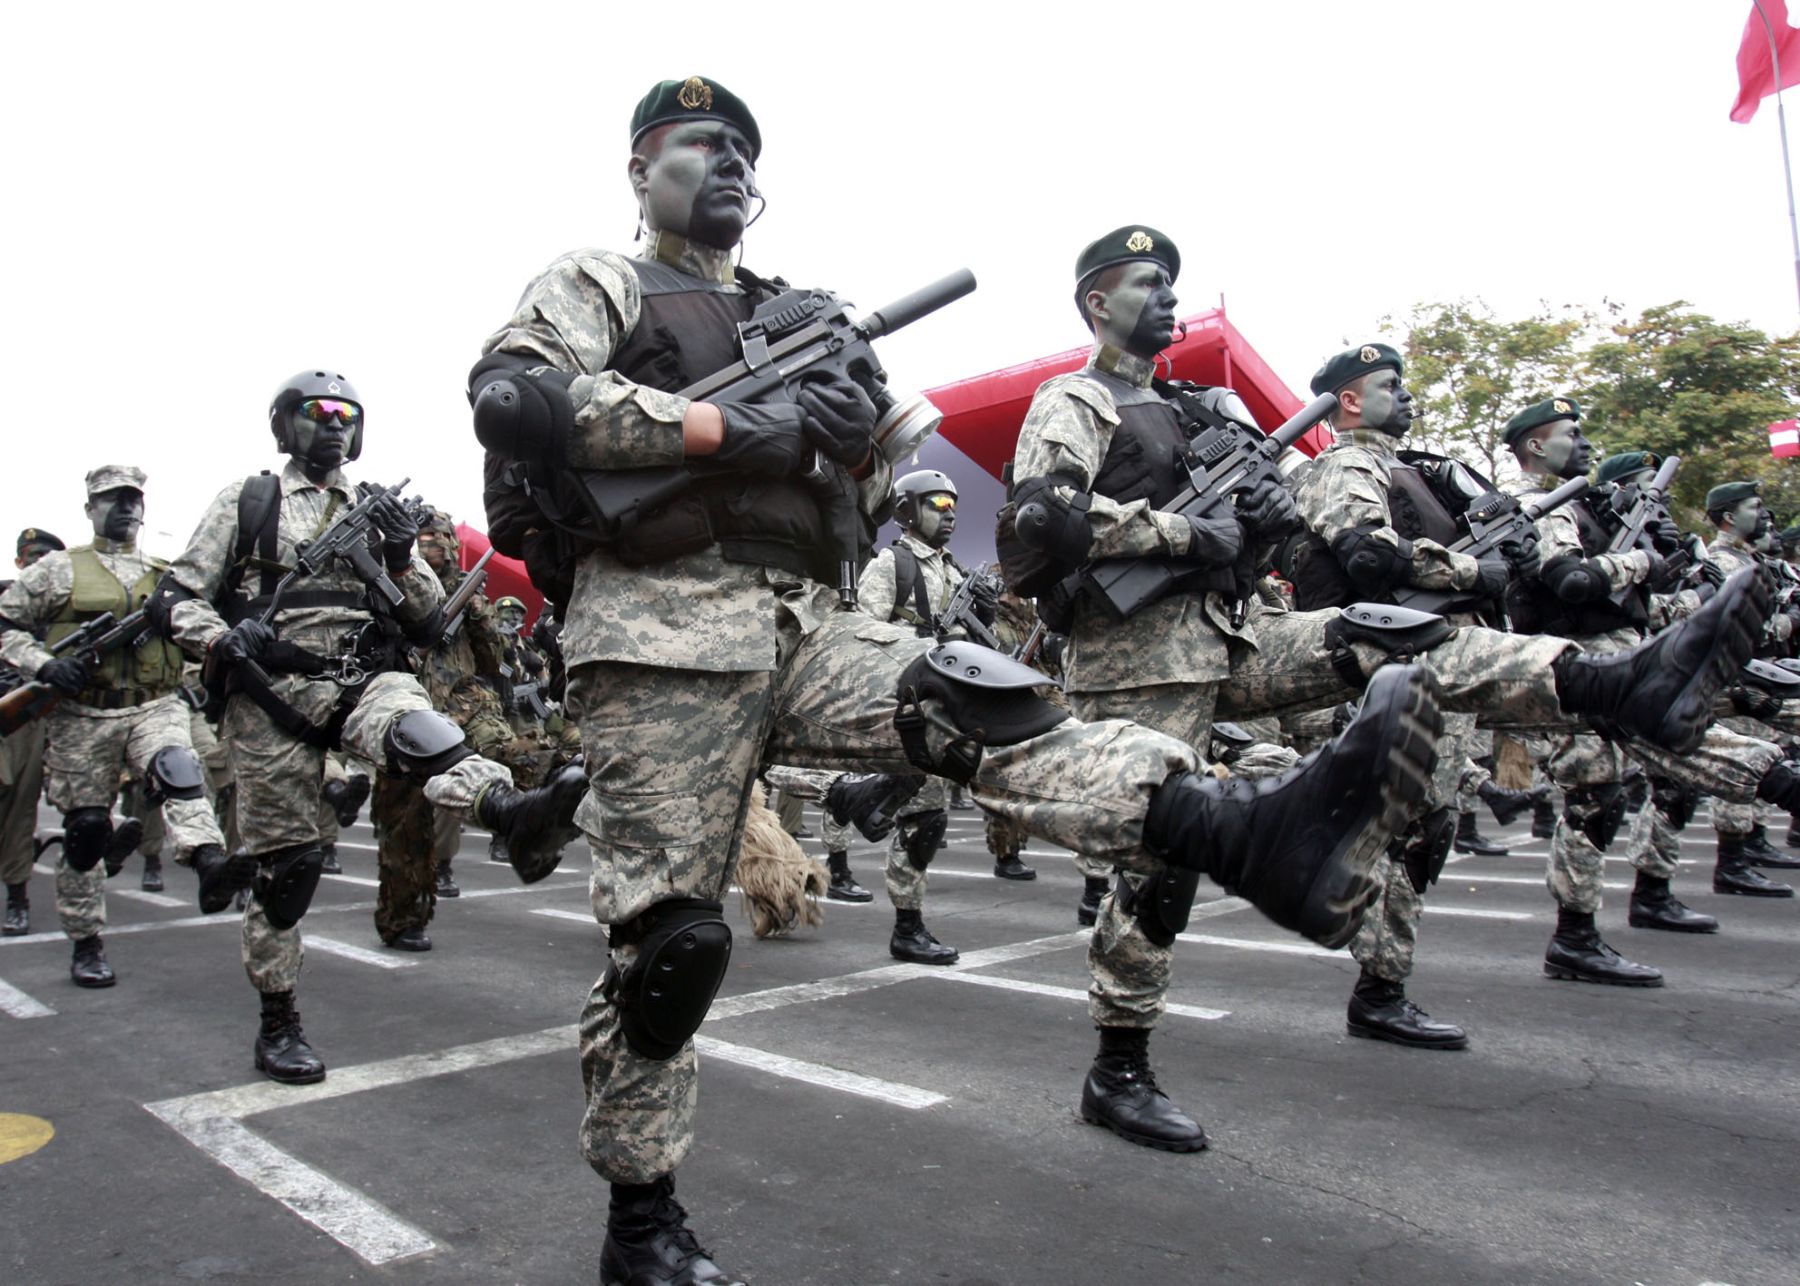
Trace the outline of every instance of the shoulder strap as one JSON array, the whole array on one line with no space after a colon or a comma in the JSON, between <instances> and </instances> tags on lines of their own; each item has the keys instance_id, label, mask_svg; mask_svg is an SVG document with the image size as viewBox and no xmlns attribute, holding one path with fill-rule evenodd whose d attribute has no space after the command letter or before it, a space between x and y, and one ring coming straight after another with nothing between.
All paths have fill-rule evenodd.
<instances>
[{"instance_id":1,"label":"shoulder strap","mask_svg":"<svg viewBox=\"0 0 1800 1286\"><path fill-rule=\"evenodd\" d=\"M909 599L920 622L929 623L932 619L932 613L916 554L897 539L892 546L895 565L895 597L891 616L897 616Z\"/></svg>"},{"instance_id":2,"label":"shoulder strap","mask_svg":"<svg viewBox=\"0 0 1800 1286\"><path fill-rule=\"evenodd\" d=\"M224 598L233 597L242 579L246 561L254 547L264 564L260 592L264 597L272 594L278 578L273 569L277 560L280 489L280 478L267 470L246 479L238 497L236 544L232 563L226 572Z\"/></svg>"}]
</instances>

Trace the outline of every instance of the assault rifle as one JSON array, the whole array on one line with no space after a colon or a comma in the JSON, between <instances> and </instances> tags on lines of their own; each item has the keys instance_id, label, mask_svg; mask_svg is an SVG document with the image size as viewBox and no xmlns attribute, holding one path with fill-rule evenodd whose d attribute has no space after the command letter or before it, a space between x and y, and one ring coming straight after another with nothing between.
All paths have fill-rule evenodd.
<instances>
[{"instance_id":1,"label":"assault rifle","mask_svg":"<svg viewBox=\"0 0 1800 1286\"><path fill-rule=\"evenodd\" d=\"M1583 495L1590 487L1585 476L1568 480L1541 499L1525 502L1507 493L1495 491L1473 502L1458 521L1468 532L1448 546L1451 551L1479 559L1500 552L1504 545L1535 539L1535 520ZM1393 592L1396 604L1428 612L1441 612L1469 599L1468 591L1422 589L1415 587L1400 587Z\"/></svg>"},{"instance_id":2,"label":"assault rifle","mask_svg":"<svg viewBox=\"0 0 1800 1286\"><path fill-rule=\"evenodd\" d=\"M1608 553L1627 553L1648 546L1647 533L1651 523L1671 518L1667 497L1674 476L1681 463L1680 456L1671 456L1665 459L1650 483L1638 488L1630 505L1620 516L1620 525L1608 546ZM1686 549L1679 549L1664 556L1666 569L1672 573L1683 571L1692 559ZM1612 595L1613 602L1622 608L1637 590L1637 586L1628 586Z\"/></svg>"},{"instance_id":3,"label":"assault rifle","mask_svg":"<svg viewBox=\"0 0 1800 1286\"><path fill-rule=\"evenodd\" d=\"M398 497L411 478L405 478L391 488L370 487L363 498L346 510L320 535L296 546L295 566L277 582L268 607L260 618L263 624L272 624L284 594L297 579L319 575L340 557L348 562L361 580L372 590L380 593L391 607L404 602L404 594L393 582L382 563L370 549L369 535L374 528L374 507L385 496Z\"/></svg>"},{"instance_id":4,"label":"assault rifle","mask_svg":"<svg viewBox=\"0 0 1800 1286\"><path fill-rule=\"evenodd\" d=\"M49 649L53 655L62 656L72 654L86 661L90 669L97 667L107 654L128 646L136 647L152 631L143 608L119 620L110 612L105 612L84 623ZM32 680L22 683L0 699L0 736L5 736L46 714L67 695L42 681Z\"/></svg>"},{"instance_id":5,"label":"assault rifle","mask_svg":"<svg viewBox=\"0 0 1800 1286\"><path fill-rule=\"evenodd\" d=\"M739 328L743 358L678 392L687 400L720 403L791 400L808 377L823 375L852 380L868 392L878 412L874 443L890 461L905 457L935 428L940 415L920 395L898 400L889 390L871 343L964 297L977 287L973 274L965 269L947 276L861 318L853 319L848 303L835 294L816 290L788 290L760 306ZM685 465L614 471L579 471L580 491L601 538L615 539L647 513L675 498L691 484L694 476ZM818 493L831 520L839 565L839 596L845 606L855 606L856 561L860 537L855 486L844 467L814 452L805 478Z\"/></svg>"},{"instance_id":6,"label":"assault rifle","mask_svg":"<svg viewBox=\"0 0 1800 1286\"><path fill-rule=\"evenodd\" d=\"M441 636L443 640L453 639L460 631L470 602L485 586L488 574L486 569L496 552L491 546L467 572L459 586L446 600L442 607L444 624Z\"/></svg>"},{"instance_id":7,"label":"assault rifle","mask_svg":"<svg viewBox=\"0 0 1800 1286\"><path fill-rule=\"evenodd\" d=\"M983 569L967 574L944 609L933 622L933 628L941 641L959 630L971 641L996 650L1002 650L999 638L974 610L975 595L982 584L992 584L992 574Z\"/></svg>"},{"instance_id":8,"label":"assault rifle","mask_svg":"<svg viewBox=\"0 0 1800 1286\"><path fill-rule=\"evenodd\" d=\"M1187 471L1190 482L1162 510L1190 518L1205 517L1239 493L1265 480L1281 484L1280 456L1336 408L1336 395L1322 394L1270 434L1227 418L1215 423L1196 420L1191 411L1183 415L1184 426L1198 422L1201 426L1178 461ZM1163 559L1124 557L1097 560L1084 576L1084 588L1096 595L1117 618L1126 619L1166 594L1180 576L1180 568ZM1018 514L1021 526L1027 519L1028 505ZM1177 410L1183 410L1178 394Z\"/></svg>"}]
</instances>

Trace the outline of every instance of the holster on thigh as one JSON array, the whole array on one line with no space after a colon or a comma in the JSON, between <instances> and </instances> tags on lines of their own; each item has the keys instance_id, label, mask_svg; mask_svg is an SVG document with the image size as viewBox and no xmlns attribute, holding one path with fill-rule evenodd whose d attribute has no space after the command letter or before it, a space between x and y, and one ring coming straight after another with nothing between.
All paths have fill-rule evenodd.
<instances>
[{"instance_id":1,"label":"holster on thigh","mask_svg":"<svg viewBox=\"0 0 1800 1286\"><path fill-rule=\"evenodd\" d=\"M729 966L732 936L720 902L698 898L677 898L656 903L633 919L611 927L609 938L614 945L636 945L638 958L625 970L611 963L602 982L602 993L617 1006L626 1043L641 1056L663 1062L679 1053L703 1022Z\"/></svg>"},{"instance_id":2,"label":"holster on thigh","mask_svg":"<svg viewBox=\"0 0 1800 1286\"><path fill-rule=\"evenodd\" d=\"M1621 783L1614 782L1593 786L1581 787L1565 791L1564 819L1575 829L1581 831L1598 850L1604 851L1613 842L1626 814L1626 797Z\"/></svg>"},{"instance_id":3,"label":"holster on thigh","mask_svg":"<svg viewBox=\"0 0 1800 1286\"><path fill-rule=\"evenodd\" d=\"M1453 845L1457 819L1450 808L1444 807L1432 811L1412 824L1401 843L1401 860L1409 880L1416 893L1423 895L1429 885L1438 881Z\"/></svg>"},{"instance_id":4,"label":"holster on thigh","mask_svg":"<svg viewBox=\"0 0 1800 1286\"><path fill-rule=\"evenodd\" d=\"M1169 948L1188 924L1201 879L1200 871L1165 866L1147 879L1135 891L1121 878L1116 891L1122 906L1131 914L1146 938L1160 947Z\"/></svg>"},{"instance_id":5,"label":"holster on thigh","mask_svg":"<svg viewBox=\"0 0 1800 1286\"><path fill-rule=\"evenodd\" d=\"M1698 792L1683 784L1673 780L1652 776L1649 781L1653 806L1660 811L1671 826L1678 831L1690 824L1701 798Z\"/></svg>"}]
</instances>

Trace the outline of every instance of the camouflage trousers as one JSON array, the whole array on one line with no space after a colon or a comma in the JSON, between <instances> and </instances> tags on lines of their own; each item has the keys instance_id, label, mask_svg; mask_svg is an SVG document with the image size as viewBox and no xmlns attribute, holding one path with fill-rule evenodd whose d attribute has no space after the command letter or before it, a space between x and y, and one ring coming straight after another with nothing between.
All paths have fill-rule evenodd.
<instances>
[{"instance_id":1,"label":"camouflage trousers","mask_svg":"<svg viewBox=\"0 0 1800 1286\"><path fill-rule=\"evenodd\" d=\"M884 874L886 890L892 905L898 910L921 910L927 885L927 871L916 868L910 861L903 846L903 834L908 828L908 823L925 813L947 810L948 794L944 779L929 776L922 787L898 812L898 823L890 837Z\"/></svg>"},{"instance_id":2,"label":"camouflage trousers","mask_svg":"<svg viewBox=\"0 0 1800 1286\"><path fill-rule=\"evenodd\" d=\"M594 851L590 890L595 917L606 925L624 924L660 900L687 895L722 900L734 872L750 794L763 761L806 767L911 772L893 723L899 672L932 645L907 626L883 623L857 613L836 612L808 635L785 607L777 606L777 669L759 672L700 672L612 662L577 664L569 674L567 708L581 728L591 789L577 816ZM1018 745L988 748L970 790L983 808L1008 816L1041 838L1147 872L1159 865L1142 848L1142 824L1149 797L1171 774L1197 766L1191 749L1167 737L1129 724L1065 722ZM648 1058L628 1045L604 978L593 987L580 1018L580 1050L587 1104L580 1131L582 1153L600 1176L613 1182L645 1183L674 1170L692 1146L697 1086L692 1042L667 1061ZM926 739L935 754L957 735L935 703L926 704ZM637 959L636 946L618 944L611 951L613 969L628 969Z\"/></svg>"},{"instance_id":3,"label":"camouflage trousers","mask_svg":"<svg viewBox=\"0 0 1800 1286\"><path fill-rule=\"evenodd\" d=\"M1717 798L1712 801L1710 809L1710 821L1715 832L1722 837L1741 838L1748 835L1759 825L1765 825L1771 813L1769 806L1761 800L1739 801ZM1740 716L1722 719L1719 726L1731 732L1750 738L1761 738L1768 726L1754 719ZM1771 726L1786 734L1783 718ZM1783 706L1800 704L1789 702Z\"/></svg>"},{"instance_id":4,"label":"camouflage trousers","mask_svg":"<svg viewBox=\"0 0 1800 1286\"><path fill-rule=\"evenodd\" d=\"M1635 869L1652 878L1671 879L1677 874L1680 860L1680 832L1652 799L1640 809L1633 821L1628 841L1628 854Z\"/></svg>"},{"instance_id":5,"label":"camouflage trousers","mask_svg":"<svg viewBox=\"0 0 1800 1286\"><path fill-rule=\"evenodd\" d=\"M411 929L422 929L432 921L436 900L436 876L439 865L452 859L460 846L461 826L455 814L434 807L416 782L378 773L372 794L371 817L379 826L377 904L373 915L377 934L385 943Z\"/></svg>"},{"instance_id":6,"label":"camouflage trousers","mask_svg":"<svg viewBox=\"0 0 1800 1286\"><path fill-rule=\"evenodd\" d=\"M987 849L997 862L1017 857L1028 847L1028 837L1023 830L1005 819L989 814L985 819L985 841Z\"/></svg>"},{"instance_id":7,"label":"camouflage trousers","mask_svg":"<svg viewBox=\"0 0 1800 1286\"><path fill-rule=\"evenodd\" d=\"M166 747L190 749L189 706L173 692L134 708L106 712L64 701L46 717L44 770L51 804L65 814L80 808L113 809L124 775L146 776L152 755ZM103 864L81 873L68 866L65 853L57 867L57 909L64 931L74 940L101 932L106 924ZM207 801L170 799L161 804L161 815L181 861L190 861L192 852L203 844L223 845L223 839Z\"/></svg>"},{"instance_id":8,"label":"camouflage trousers","mask_svg":"<svg viewBox=\"0 0 1800 1286\"><path fill-rule=\"evenodd\" d=\"M326 752L287 735L264 711L242 694L231 699L221 723L221 736L228 745L246 848L259 857L262 876L272 873L274 856L284 848L321 843L320 793L327 776ZM391 671L372 678L348 716L341 738L345 750L370 763L381 764L387 759L382 740L393 719L408 711L430 709L429 699L413 675ZM244 906L241 955L251 983L263 994L295 990L304 955L298 924L283 930L269 924L259 895L254 890ZM422 790L428 801L460 817L468 812L485 786L511 781L505 768L476 754L428 780ZM337 700L338 689L331 683L311 683L286 675L276 677L277 692L316 723L326 722Z\"/></svg>"},{"instance_id":9,"label":"camouflage trousers","mask_svg":"<svg viewBox=\"0 0 1800 1286\"><path fill-rule=\"evenodd\" d=\"M43 790L44 726L41 720L30 723L0 741L0 883L15 885L29 881L36 855L35 842L39 799Z\"/></svg>"},{"instance_id":10,"label":"camouflage trousers","mask_svg":"<svg viewBox=\"0 0 1800 1286\"><path fill-rule=\"evenodd\" d=\"M835 771L797 768L786 765L768 765L763 774L766 784L780 792L783 797L820 803L821 837L828 853L846 852L855 841L857 833L852 823L837 823L824 803L831 786L841 774Z\"/></svg>"}]
</instances>

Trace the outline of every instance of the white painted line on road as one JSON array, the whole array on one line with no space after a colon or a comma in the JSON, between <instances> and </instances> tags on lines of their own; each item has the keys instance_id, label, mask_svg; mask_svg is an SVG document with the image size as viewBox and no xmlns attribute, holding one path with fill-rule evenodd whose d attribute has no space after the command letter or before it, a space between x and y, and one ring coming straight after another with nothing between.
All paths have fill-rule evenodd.
<instances>
[{"instance_id":1,"label":"white painted line on road","mask_svg":"<svg viewBox=\"0 0 1800 1286\"><path fill-rule=\"evenodd\" d=\"M705 1019L710 1023L797 1004L843 997L896 984L911 979L915 966L898 964L809 983L788 985L716 1000Z\"/></svg>"},{"instance_id":2,"label":"white painted line on road","mask_svg":"<svg viewBox=\"0 0 1800 1286\"><path fill-rule=\"evenodd\" d=\"M56 1012L53 1008L43 1004L21 990L0 979L0 1011L19 1019L27 1019L54 1016Z\"/></svg>"},{"instance_id":3,"label":"white painted line on road","mask_svg":"<svg viewBox=\"0 0 1800 1286\"><path fill-rule=\"evenodd\" d=\"M1310 943L1298 942L1272 942L1220 937L1202 934L1183 933L1177 936L1178 941L1199 945L1217 946L1235 949L1335 959L1349 958L1346 950L1331 951Z\"/></svg>"},{"instance_id":4,"label":"white painted line on road","mask_svg":"<svg viewBox=\"0 0 1800 1286\"><path fill-rule=\"evenodd\" d=\"M309 934L302 934L304 948L313 949L361 963L385 969L397 969L417 966L417 960L399 958L332 938Z\"/></svg>"},{"instance_id":5,"label":"white painted line on road","mask_svg":"<svg viewBox=\"0 0 1800 1286\"><path fill-rule=\"evenodd\" d=\"M839 1069L729 1043L705 1036L695 1036L696 1051L704 1058L713 1058L763 1071L782 1077L883 1102L910 1110L919 1110L947 1102L947 1096L899 1083L882 1080Z\"/></svg>"},{"instance_id":6,"label":"white painted line on road","mask_svg":"<svg viewBox=\"0 0 1800 1286\"><path fill-rule=\"evenodd\" d=\"M165 894L130 888L110 888L106 890L108 896L117 896L130 900L167 908L185 908L191 904L187 900Z\"/></svg>"},{"instance_id":7,"label":"white painted line on road","mask_svg":"<svg viewBox=\"0 0 1800 1286\"><path fill-rule=\"evenodd\" d=\"M53 877L56 875L56 867L40 863L35 863L31 869L36 873L42 875Z\"/></svg>"},{"instance_id":8,"label":"white painted line on road","mask_svg":"<svg viewBox=\"0 0 1800 1286\"><path fill-rule=\"evenodd\" d=\"M554 908L534 908L531 913L537 915L579 922L595 928L600 927L591 912L569 910Z\"/></svg>"},{"instance_id":9,"label":"white painted line on road","mask_svg":"<svg viewBox=\"0 0 1800 1286\"><path fill-rule=\"evenodd\" d=\"M1544 878L1529 876L1489 876L1469 874L1457 875L1452 882L1458 884L1498 884L1528 886L1546 888ZM1602 886L1607 889L1622 890L1632 888L1630 883L1619 881L1605 881Z\"/></svg>"},{"instance_id":10,"label":"white painted line on road","mask_svg":"<svg viewBox=\"0 0 1800 1286\"><path fill-rule=\"evenodd\" d=\"M437 1248L430 1237L373 1201L278 1148L231 1117L185 1114L168 1103L147 1105L148 1109L208 1156L337 1241L373 1266L423 1254Z\"/></svg>"},{"instance_id":11,"label":"white painted line on road","mask_svg":"<svg viewBox=\"0 0 1800 1286\"><path fill-rule=\"evenodd\" d=\"M1443 906L1427 900L1425 904L1426 914L1459 917L1512 921L1526 921L1536 918L1532 913Z\"/></svg>"},{"instance_id":12,"label":"white painted line on road","mask_svg":"<svg viewBox=\"0 0 1800 1286\"><path fill-rule=\"evenodd\" d=\"M374 878L353 876L345 874L326 874L320 878L340 883L373 888L379 887L379 880Z\"/></svg>"},{"instance_id":13,"label":"white painted line on road","mask_svg":"<svg viewBox=\"0 0 1800 1286\"><path fill-rule=\"evenodd\" d=\"M1090 998L1085 990L1048 985L1012 978L972 973L928 966L915 966L917 976L966 983L1084 1003ZM1183 1004L1169 1003L1166 1008L1168 1013L1209 1021L1228 1017L1229 1011L1205 1008Z\"/></svg>"}]
</instances>

